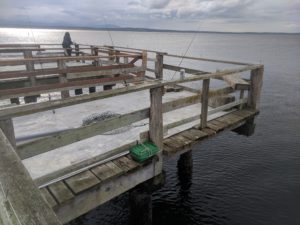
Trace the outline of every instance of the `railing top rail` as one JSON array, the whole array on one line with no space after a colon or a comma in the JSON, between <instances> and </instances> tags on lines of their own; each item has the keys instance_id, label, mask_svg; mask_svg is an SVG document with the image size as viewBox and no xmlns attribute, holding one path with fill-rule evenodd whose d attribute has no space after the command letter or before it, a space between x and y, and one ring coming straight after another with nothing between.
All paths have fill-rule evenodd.
<instances>
[{"instance_id":1,"label":"railing top rail","mask_svg":"<svg viewBox=\"0 0 300 225\"><path fill-rule=\"evenodd\" d=\"M137 54L133 55L129 54L113 54L109 56L76 56L64 57L66 56L60 57L37 57L21 59L14 59L4 60L0 60L0 66L3 65L11 65L29 62L39 62L37 63L52 61L57 61L62 60L62 61L89 60L93 60L101 58L109 58L117 56L120 57L131 57L129 58L140 57L141 55L142 54Z\"/></svg>"},{"instance_id":2,"label":"railing top rail","mask_svg":"<svg viewBox=\"0 0 300 225\"><path fill-rule=\"evenodd\" d=\"M7 108L0 110L0 118L7 118L26 115L43 111L59 108L92 101L130 93L164 86L203 80L213 78L219 78L228 75L236 73L241 72L252 70L259 69L263 67L263 65L252 65L250 66L244 66L239 68L220 71L213 73L197 76L190 77L180 80L163 81L161 80L154 80L141 85L116 89L104 92L99 92L87 95L73 97L66 99L49 101L49 102L36 103L36 104L23 105Z\"/></svg>"}]
</instances>

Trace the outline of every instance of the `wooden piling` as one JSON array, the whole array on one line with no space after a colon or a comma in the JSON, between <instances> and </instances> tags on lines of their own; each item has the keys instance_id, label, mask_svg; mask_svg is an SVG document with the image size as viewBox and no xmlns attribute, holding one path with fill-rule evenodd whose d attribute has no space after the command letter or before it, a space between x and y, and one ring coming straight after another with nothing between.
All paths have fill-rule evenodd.
<instances>
[{"instance_id":1,"label":"wooden piling","mask_svg":"<svg viewBox=\"0 0 300 225\"><path fill-rule=\"evenodd\" d=\"M164 90L164 87L158 87L156 88L150 89L150 106L149 127L149 137L152 142L159 148L160 152L158 154L157 153L159 162L155 169L155 175L158 175L162 170L162 160L163 138L163 115L162 98Z\"/></svg>"},{"instance_id":2,"label":"wooden piling","mask_svg":"<svg viewBox=\"0 0 300 225\"><path fill-rule=\"evenodd\" d=\"M155 70L155 75L156 79L163 79L163 54L159 53L156 54Z\"/></svg>"},{"instance_id":3,"label":"wooden piling","mask_svg":"<svg viewBox=\"0 0 300 225\"><path fill-rule=\"evenodd\" d=\"M207 122L208 110L208 105L209 93L209 89L210 79L205 79L204 78L203 83L201 98L201 122L200 126L202 129L206 127Z\"/></svg>"},{"instance_id":4,"label":"wooden piling","mask_svg":"<svg viewBox=\"0 0 300 225\"><path fill-rule=\"evenodd\" d=\"M247 104L249 108L258 110L259 108L260 98L262 85L263 81L263 76L264 68L262 65L260 68L251 70L250 85L250 89L248 92L248 102Z\"/></svg>"},{"instance_id":5,"label":"wooden piling","mask_svg":"<svg viewBox=\"0 0 300 225\"><path fill-rule=\"evenodd\" d=\"M148 182L144 182L148 184L148 185L145 184L139 185L132 190L131 189L129 197L130 209L130 225L152 225L152 199L151 186L150 188Z\"/></svg>"}]
</instances>

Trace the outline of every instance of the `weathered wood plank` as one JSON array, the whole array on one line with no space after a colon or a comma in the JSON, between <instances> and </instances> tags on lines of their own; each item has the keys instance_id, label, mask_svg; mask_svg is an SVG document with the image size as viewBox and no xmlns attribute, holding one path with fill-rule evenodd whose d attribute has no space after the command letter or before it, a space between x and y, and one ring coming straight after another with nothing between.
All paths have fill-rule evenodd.
<instances>
[{"instance_id":1,"label":"weathered wood plank","mask_svg":"<svg viewBox=\"0 0 300 225\"><path fill-rule=\"evenodd\" d=\"M50 193L47 188L44 188L40 189L41 193L45 200L49 205L52 208L57 205L57 203L55 199L54 199Z\"/></svg>"},{"instance_id":2,"label":"weathered wood plank","mask_svg":"<svg viewBox=\"0 0 300 225\"><path fill-rule=\"evenodd\" d=\"M136 73L144 71L144 68L142 67L123 68L120 67L121 68L106 70L102 70L86 72L74 73L68 73L67 75L67 79L72 79L87 78L101 76L110 76L119 74L122 75L127 75L131 73Z\"/></svg>"},{"instance_id":3,"label":"weathered wood plank","mask_svg":"<svg viewBox=\"0 0 300 225\"><path fill-rule=\"evenodd\" d=\"M32 87L28 87L12 89L0 90L0 99L4 99L21 96L27 96L53 92L62 91L62 92L78 88L82 88L91 86L92 85L98 85L113 84L122 82L126 81L129 82L134 80L134 77L129 75L125 75L127 76L113 77L109 77L97 79L92 79L66 82L65 78L60 79L62 83L51 84L45 85L36 86Z\"/></svg>"},{"instance_id":4,"label":"weathered wood plank","mask_svg":"<svg viewBox=\"0 0 300 225\"><path fill-rule=\"evenodd\" d=\"M260 68L251 70L251 74L250 89L248 92L248 101L247 105L249 108L256 109L258 110L259 108L261 91L263 82L263 78L264 68L262 65Z\"/></svg>"},{"instance_id":5,"label":"weathered wood plank","mask_svg":"<svg viewBox=\"0 0 300 225\"><path fill-rule=\"evenodd\" d=\"M6 224L20 224L41 225L57 225L61 224L50 207L46 202L37 188L24 165L17 155L9 141L1 129L0 130L0 205L0 221L5 221ZM7 217L2 217L5 215L12 215ZM18 223L16 223L15 217L17 219ZM4 205L7 207L2 207Z\"/></svg>"},{"instance_id":6,"label":"weathered wood plank","mask_svg":"<svg viewBox=\"0 0 300 225\"><path fill-rule=\"evenodd\" d=\"M4 134L5 134L7 139L9 140L11 145L15 148L16 148L16 142L14 128L13 122L11 118L6 119L2 120L0 118L0 130L1 128Z\"/></svg>"},{"instance_id":7,"label":"weathered wood plank","mask_svg":"<svg viewBox=\"0 0 300 225\"><path fill-rule=\"evenodd\" d=\"M216 134L216 131L215 131L211 129L206 127L206 128L201 129L201 131L205 133L209 136L212 136Z\"/></svg>"},{"instance_id":8,"label":"weathered wood plank","mask_svg":"<svg viewBox=\"0 0 300 225\"><path fill-rule=\"evenodd\" d=\"M206 127L207 122L208 110L208 103L209 95L208 97L209 89L210 79L207 79L203 80L202 92L201 97L201 112L200 119L201 119L200 123L200 127L202 128Z\"/></svg>"},{"instance_id":9,"label":"weathered wood plank","mask_svg":"<svg viewBox=\"0 0 300 225\"><path fill-rule=\"evenodd\" d=\"M217 132L223 130L224 130L227 125L227 124L220 121L214 120L212 120L207 123L207 127L216 131Z\"/></svg>"},{"instance_id":10,"label":"weathered wood plank","mask_svg":"<svg viewBox=\"0 0 300 225\"><path fill-rule=\"evenodd\" d=\"M97 135L125 126L129 125L132 123L145 119L149 117L149 108L145 108L147 109L140 110L116 117L98 122L87 126L84 126L65 131L59 132L54 135L38 139L24 144L18 145L17 150L19 157L23 159L52 150L53 149L73 143Z\"/></svg>"},{"instance_id":11,"label":"weathered wood plank","mask_svg":"<svg viewBox=\"0 0 300 225\"><path fill-rule=\"evenodd\" d=\"M233 74L231 75L225 76L224 75L223 80L226 82L235 90L248 90L250 86L248 82L243 79L240 74Z\"/></svg>"},{"instance_id":12,"label":"weathered wood plank","mask_svg":"<svg viewBox=\"0 0 300 225\"><path fill-rule=\"evenodd\" d=\"M152 83L147 83L139 85L122 88L117 89L103 92L98 92L86 95L82 95L62 100L54 100L50 102L45 102L34 104L17 106L4 109L0 110L0 118L5 118L9 117L9 118L13 117L26 115L38 112L59 108L73 105L92 101L110 97L141 91L147 89L154 87L159 86L159 84L155 82L150 82Z\"/></svg>"},{"instance_id":13,"label":"weathered wood plank","mask_svg":"<svg viewBox=\"0 0 300 225\"><path fill-rule=\"evenodd\" d=\"M22 59L14 59L4 60L0 60L0 66L9 66L20 65L24 64L28 62L37 63L46 63L55 62L58 60L70 61L85 60L93 60L103 58L111 58L117 56L113 54L110 56L82 56L56 57L37 57ZM120 54L119 57L124 57L124 56L132 58L139 56L142 56L137 54L133 55L125 54Z\"/></svg>"},{"instance_id":14,"label":"weathered wood plank","mask_svg":"<svg viewBox=\"0 0 300 225\"><path fill-rule=\"evenodd\" d=\"M116 164L112 162L109 162L102 165L100 165L91 169L92 172L102 181L104 181L108 179L112 179L114 177L119 175L123 173L123 170L116 165Z\"/></svg>"},{"instance_id":15,"label":"weathered wood plank","mask_svg":"<svg viewBox=\"0 0 300 225\"><path fill-rule=\"evenodd\" d=\"M86 171L71 177L65 180L66 183L71 190L76 194L77 194L85 190L94 186L99 183L100 183L100 181L93 173L88 170Z\"/></svg>"},{"instance_id":16,"label":"weathered wood plank","mask_svg":"<svg viewBox=\"0 0 300 225\"><path fill-rule=\"evenodd\" d=\"M68 177L76 171L79 173L80 172L97 166L104 163L103 162L103 161L120 154L126 151L132 147L136 145L136 141L130 143L109 151L105 153L102 153L93 157L71 165L67 166L62 169L45 175L34 180L37 185L41 187L42 186L47 186L47 183L51 182L55 182L55 179L59 178L63 179L63 177Z\"/></svg>"},{"instance_id":17,"label":"weathered wood plank","mask_svg":"<svg viewBox=\"0 0 300 225\"><path fill-rule=\"evenodd\" d=\"M63 182L64 181L59 181L59 182L52 184L49 186L48 187L50 191L53 195L55 198L60 204L69 200L74 197L73 193L71 191Z\"/></svg>"},{"instance_id":18,"label":"weathered wood plank","mask_svg":"<svg viewBox=\"0 0 300 225\"><path fill-rule=\"evenodd\" d=\"M163 68L169 70L178 71L178 72L182 69L186 70L185 71L185 73L196 75L208 74L209 72L193 69L177 66L165 64L163 64Z\"/></svg>"},{"instance_id":19,"label":"weathered wood plank","mask_svg":"<svg viewBox=\"0 0 300 225\"><path fill-rule=\"evenodd\" d=\"M155 70L155 75L156 79L163 79L163 54L157 53L156 55Z\"/></svg>"},{"instance_id":20,"label":"weathered wood plank","mask_svg":"<svg viewBox=\"0 0 300 225\"><path fill-rule=\"evenodd\" d=\"M126 172L130 171L139 167L139 164L138 163L134 161L129 159L128 157L124 156L122 157L121 157L115 160L113 160L114 165L115 164L121 169L125 172Z\"/></svg>"},{"instance_id":21,"label":"weathered wood plank","mask_svg":"<svg viewBox=\"0 0 300 225\"><path fill-rule=\"evenodd\" d=\"M75 218L83 214L84 214L100 205L125 192L129 190L139 184L147 180L152 178L154 175L153 171L155 166L154 162L153 162L135 171L121 175L118 179L111 179L106 182L102 182L101 184L87 190L81 193L74 198L70 199L66 204L59 205L58 207L55 207L55 211L63 223L66 223Z\"/></svg>"}]
</instances>

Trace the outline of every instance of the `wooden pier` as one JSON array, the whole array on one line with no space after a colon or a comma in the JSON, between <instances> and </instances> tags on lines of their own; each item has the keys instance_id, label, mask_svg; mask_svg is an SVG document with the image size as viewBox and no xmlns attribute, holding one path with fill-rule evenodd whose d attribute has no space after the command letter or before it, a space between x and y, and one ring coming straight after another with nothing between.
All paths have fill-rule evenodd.
<instances>
[{"instance_id":1,"label":"wooden pier","mask_svg":"<svg viewBox=\"0 0 300 225\"><path fill-rule=\"evenodd\" d=\"M8 44L0 46L0 110L0 224L64 224L86 213L109 200L146 182L159 183L163 168L164 158L190 152L193 146L224 131L234 130L246 124L259 113L259 105L263 76L263 65L176 55L161 52L117 46L102 46L75 44L72 56L64 56L64 49L55 44ZM86 125L42 134L37 137L29 138L25 141L18 141L15 131L15 118L24 118L51 110L62 109L92 102L97 106L101 100L134 94L138 95L147 91L149 95L148 106L142 109L133 107L126 113ZM141 130L131 142L84 160L40 176L33 179L23 162L50 152L54 153L60 148L78 143L144 120L148 123L147 129ZM160 150L158 154L142 163L135 162L128 151L132 147L147 140L152 141ZM232 65L231 69L208 71L182 66L177 63L182 58L186 61L197 63L202 62ZM191 116L179 117L179 110L197 106L196 111L190 110ZM221 88L210 88L215 80L224 84ZM197 88L187 85L192 82L198 82L201 88ZM167 122L173 114L180 119ZM185 97L177 97L176 92L185 92ZM52 93L60 93L57 98L51 98ZM171 71L172 76L166 76Z\"/></svg>"}]
</instances>

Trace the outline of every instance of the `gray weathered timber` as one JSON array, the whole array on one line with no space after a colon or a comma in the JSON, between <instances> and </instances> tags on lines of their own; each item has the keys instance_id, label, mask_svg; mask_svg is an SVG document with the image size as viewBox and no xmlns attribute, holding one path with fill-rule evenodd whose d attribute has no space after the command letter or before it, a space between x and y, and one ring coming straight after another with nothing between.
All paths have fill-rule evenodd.
<instances>
[{"instance_id":1,"label":"gray weathered timber","mask_svg":"<svg viewBox=\"0 0 300 225\"><path fill-rule=\"evenodd\" d=\"M262 85L263 83L263 77L264 67L262 66L259 68L251 70L251 77L250 89L248 92L248 107L252 108L253 109L259 109L260 98Z\"/></svg>"},{"instance_id":2,"label":"gray weathered timber","mask_svg":"<svg viewBox=\"0 0 300 225\"><path fill-rule=\"evenodd\" d=\"M52 150L56 148L60 147L97 135L125 126L129 125L134 122L140 121L149 117L149 108L145 108L147 109L140 110L123 115L118 116L114 118L98 122L90 125L56 133L55 135L43 138L27 143L18 146L17 151L21 159L23 159Z\"/></svg>"},{"instance_id":3,"label":"gray weathered timber","mask_svg":"<svg viewBox=\"0 0 300 225\"><path fill-rule=\"evenodd\" d=\"M177 71L178 72L182 69L186 70L185 71L185 73L196 75L209 74L209 72L193 69L177 66L167 64L163 64L163 68L169 70Z\"/></svg>"},{"instance_id":4,"label":"gray weathered timber","mask_svg":"<svg viewBox=\"0 0 300 225\"><path fill-rule=\"evenodd\" d=\"M126 174L121 175L118 179L110 179L84 192L69 200L64 204L59 205L53 208L59 218L64 224L74 219L79 216L84 214L98 206L127 191L139 184L154 177L154 170L157 166L156 167L157 162L153 161L153 162L144 167L143 167L138 170L133 171Z\"/></svg>"},{"instance_id":5,"label":"gray weathered timber","mask_svg":"<svg viewBox=\"0 0 300 225\"><path fill-rule=\"evenodd\" d=\"M240 74L233 74L231 75L225 76L224 75L223 80L226 82L235 90L248 90L250 85L249 84L249 83L242 78Z\"/></svg>"},{"instance_id":6,"label":"gray weathered timber","mask_svg":"<svg viewBox=\"0 0 300 225\"><path fill-rule=\"evenodd\" d=\"M121 68L105 70L101 70L90 72L71 73L68 73L67 75L67 79L75 79L82 78L95 77L102 76L107 75L105 76L110 76L118 74L126 75L130 73L134 73L141 72L145 70L143 67L133 67L131 68Z\"/></svg>"},{"instance_id":7,"label":"gray weathered timber","mask_svg":"<svg viewBox=\"0 0 300 225\"><path fill-rule=\"evenodd\" d=\"M250 70L256 69L261 67L261 65L252 65L244 67L241 68L224 70L219 72L213 73L206 75L189 77L182 80L170 81L152 81L142 85L138 85L133 87L120 88L115 90L108 91L103 93L96 93L88 95L79 96L75 98L71 98L63 100L58 100L49 102L45 102L31 105L27 106L12 107L7 109L0 110L0 118L7 117L12 117L30 114L33 113L62 107L81 103L95 100L119 95L129 93L161 86L170 85L207 79L225 76L234 73Z\"/></svg>"},{"instance_id":8,"label":"gray weathered timber","mask_svg":"<svg viewBox=\"0 0 300 225\"><path fill-rule=\"evenodd\" d=\"M78 128L72 129L66 131L58 132L49 136L23 144L17 146L17 151L21 159L25 159L54 149L59 147L79 141L96 135L102 134L109 131L119 128L123 126L129 125L134 122L137 122L143 119L149 118L149 111L151 109L147 108L119 116L118 117L102 121L92 125ZM162 102L159 109L163 112L167 112L195 104L199 102L199 96L195 95L164 103L163 105ZM153 110L153 114L158 113L157 108ZM159 89L163 89L160 86ZM162 124L162 118L161 121Z\"/></svg>"},{"instance_id":9,"label":"gray weathered timber","mask_svg":"<svg viewBox=\"0 0 300 225\"><path fill-rule=\"evenodd\" d=\"M13 122L11 118L7 118L9 119L0 120L0 130L1 128L3 132L6 136L6 137L10 142L13 147L16 148L16 142L14 128Z\"/></svg>"},{"instance_id":10,"label":"gray weathered timber","mask_svg":"<svg viewBox=\"0 0 300 225\"><path fill-rule=\"evenodd\" d=\"M158 164L155 168L155 175L158 175L162 170L162 160L163 138L163 115L162 98L164 90L164 87L160 87L156 88L150 89L150 107L149 128L149 136L151 141L159 148L160 152L157 154L158 158Z\"/></svg>"},{"instance_id":11,"label":"gray weathered timber","mask_svg":"<svg viewBox=\"0 0 300 225\"><path fill-rule=\"evenodd\" d=\"M2 218L2 221L9 221L13 224L40 225L57 225L61 224L57 217L43 197L31 178L29 174L3 132L0 128L0 186L1 190L0 199L1 207L3 204L7 206L4 210L3 207L0 211L6 210L7 215L14 215L9 218ZM13 219L17 217L17 221ZM3 216L2 212L0 215Z\"/></svg>"},{"instance_id":12,"label":"gray weathered timber","mask_svg":"<svg viewBox=\"0 0 300 225\"><path fill-rule=\"evenodd\" d=\"M130 143L112 150L103 154L97 155L92 158L84 160L75 164L73 164L62 169L43 176L38 178L34 180L35 182L40 188L46 186L50 183L53 183L59 180L67 178L80 173L89 169L96 166L101 165L109 161L114 157L124 153L128 151L131 147L135 146L138 143L135 141Z\"/></svg>"},{"instance_id":13,"label":"gray weathered timber","mask_svg":"<svg viewBox=\"0 0 300 225\"><path fill-rule=\"evenodd\" d=\"M208 97L209 89L210 79L206 79L204 80L203 81L203 85L201 99L201 121L200 126L201 128L205 128L206 127L208 112L208 103L209 95Z\"/></svg>"},{"instance_id":14,"label":"gray weathered timber","mask_svg":"<svg viewBox=\"0 0 300 225\"><path fill-rule=\"evenodd\" d=\"M163 79L163 54L161 54L157 53L156 55L155 70L155 75L156 79L161 79L159 80Z\"/></svg>"},{"instance_id":15,"label":"gray weathered timber","mask_svg":"<svg viewBox=\"0 0 300 225\"><path fill-rule=\"evenodd\" d=\"M136 92L148 89L154 87L159 86L159 83L146 83L140 85L116 89L103 92L99 92L86 95L78 96L66 99L60 100L55 100L48 102L44 102L35 104L16 106L18 107L12 107L0 110L0 118L7 118L21 116L48 110L60 108L73 105L105 98L116 96L129 93Z\"/></svg>"},{"instance_id":16,"label":"gray weathered timber","mask_svg":"<svg viewBox=\"0 0 300 225\"><path fill-rule=\"evenodd\" d=\"M66 83L67 81L67 74L65 73L61 73L59 77L60 84L61 83ZM61 91L61 95L62 99L64 99L70 97L69 91L65 90L66 91ZM65 62L62 60L58 60L58 68L61 69L65 69L66 67Z\"/></svg>"}]
</instances>

